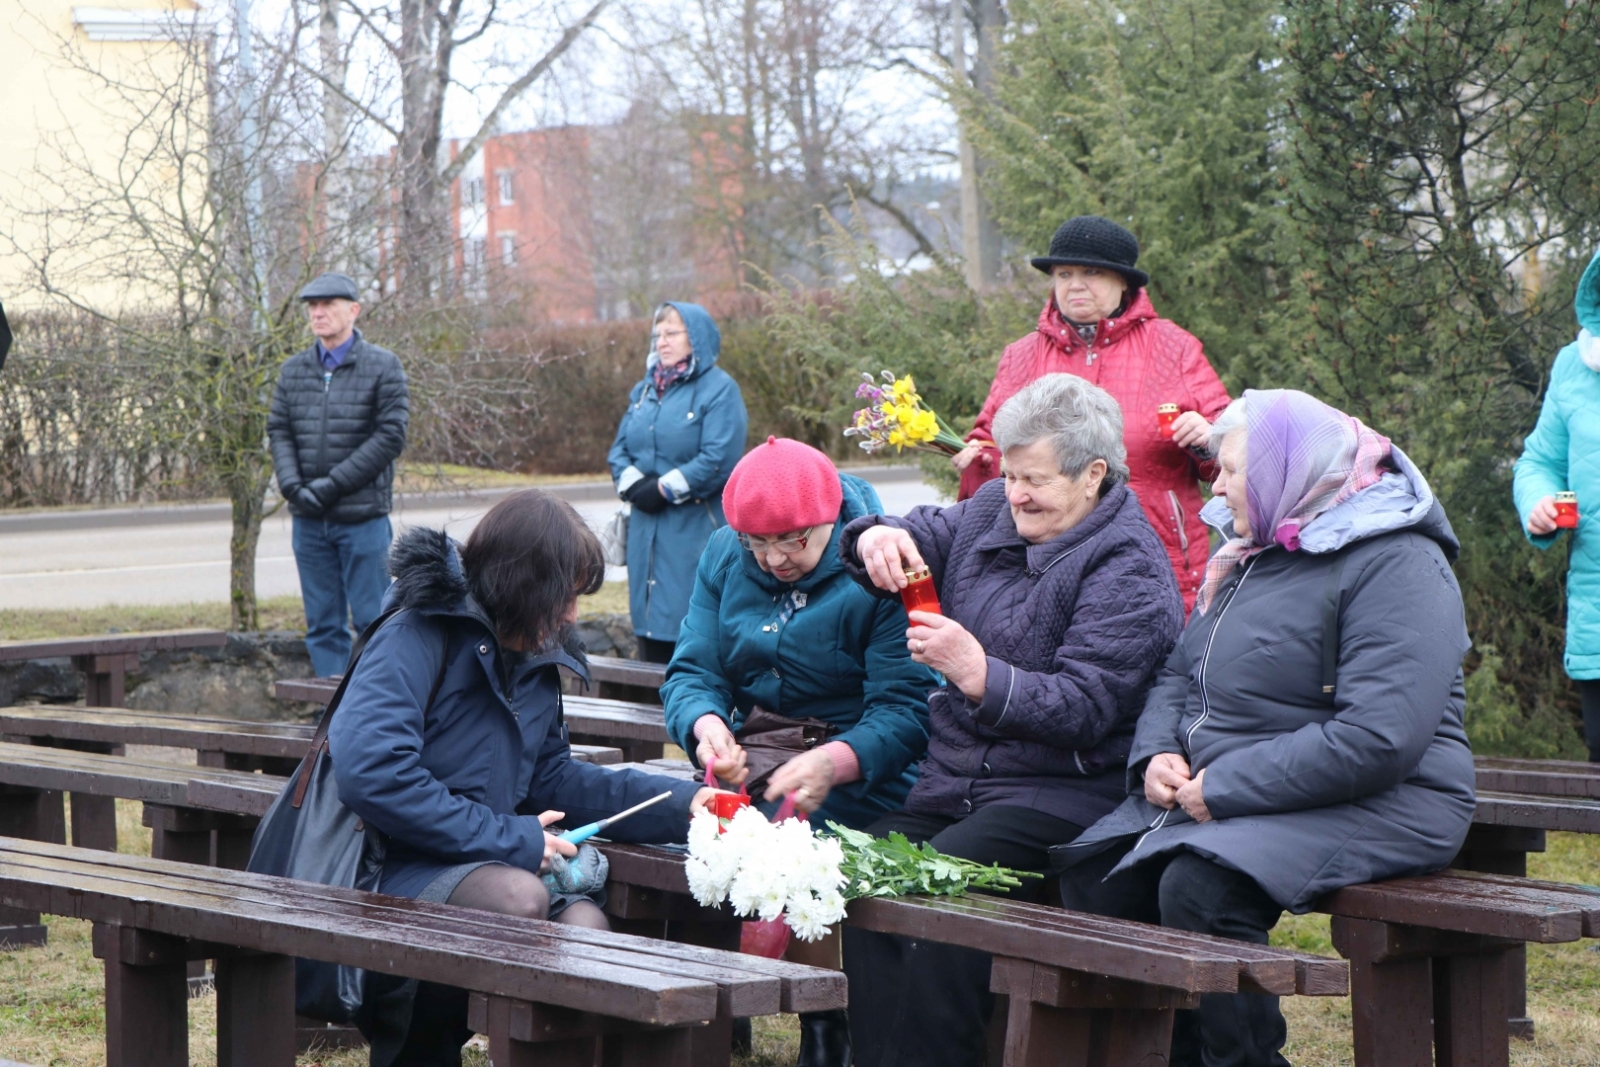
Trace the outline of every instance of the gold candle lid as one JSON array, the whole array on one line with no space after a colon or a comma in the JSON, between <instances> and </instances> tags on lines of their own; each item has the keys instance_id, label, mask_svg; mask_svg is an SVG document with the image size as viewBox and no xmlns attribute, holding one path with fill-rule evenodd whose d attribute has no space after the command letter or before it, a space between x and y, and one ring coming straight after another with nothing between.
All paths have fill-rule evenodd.
<instances>
[{"instance_id":1,"label":"gold candle lid","mask_svg":"<svg viewBox=\"0 0 1600 1067\"><path fill-rule=\"evenodd\" d=\"M1569 503L1576 504L1578 498L1576 492L1572 491L1563 491L1555 493L1555 501L1558 503Z\"/></svg>"},{"instance_id":2,"label":"gold candle lid","mask_svg":"<svg viewBox=\"0 0 1600 1067\"><path fill-rule=\"evenodd\" d=\"M1164 403L1157 406L1158 413L1165 414L1176 414L1179 410L1179 405L1174 403Z\"/></svg>"},{"instance_id":3,"label":"gold candle lid","mask_svg":"<svg viewBox=\"0 0 1600 1067\"><path fill-rule=\"evenodd\" d=\"M913 584L931 579L931 568L925 566L905 573L909 583Z\"/></svg>"}]
</instances>

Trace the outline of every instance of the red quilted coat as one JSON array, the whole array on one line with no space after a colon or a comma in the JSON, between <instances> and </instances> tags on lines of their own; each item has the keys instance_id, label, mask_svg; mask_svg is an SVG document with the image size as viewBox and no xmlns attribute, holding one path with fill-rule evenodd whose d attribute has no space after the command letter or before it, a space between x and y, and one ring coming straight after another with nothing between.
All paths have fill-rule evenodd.
<instances>
[{"instance_id":1,"label":"red quilted coat","mask_svg":"<svg viewBox=\"0 0 1600 1067\"><path fill-rule=\"evenodd\" d=\"M1142 288L1122 315L1101 321L1090 345L1061 316L1052 297L1043 308L1036 331L1007 346L985 404L968 439L992 440L992 421L999 408L1018 391L1045 374L1063 372L1078 375L1108 391L1123 408L1131 487L1171 558L1186 608L1192 609L1209 553L1208 531L1197 515L1202 503L1197 482L1214 474L1197 463L1190 453L1158 435L1157 406L1176 402L1182 411L1196 411L1213 422L1231 400L1226 389L1207 360L1199 340L1170 321L1159 318ZM1000 452L989 447L963 472L958 500L970 497L982 484L1000 474Z\"/></svg>"}]
</instances>

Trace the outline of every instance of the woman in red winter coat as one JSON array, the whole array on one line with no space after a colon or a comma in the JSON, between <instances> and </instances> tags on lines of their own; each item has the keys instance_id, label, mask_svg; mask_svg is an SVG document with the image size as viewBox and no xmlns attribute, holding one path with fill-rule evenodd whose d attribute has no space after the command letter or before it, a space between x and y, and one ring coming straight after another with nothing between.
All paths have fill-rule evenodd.
<instances>
[{"instance_id":1,"label":"woman in red winter coat","mask_svg":"<svg viewBox=\"0 0 1600 1067\"><path fill-rule=\"evenodd\" d=\"M1034 267L1052 276L1053 290L1035 331L1006 347L986 401L964 448L952 461L962 473L959 499L967 499L985 482L1000 475L1000 452L993 445L990 424L1001 406L1024 387L1046 374L1065 372L1084 378L1108 391L1122 407L1131 487L1168 552L1187 609L1193 606L1209 553L1208 531L1200 519L1199 482L1213 476L1203 451L1209 439L1210 424L1231 401L1226 389L1207 360L1199 340L1170 321L1158 317L1145 290L1149 275L1135 267L1140 248L1132 233L1108 219L1082 215L1065 222L1054 235L1048 255L1031 259ZM1157 407L1171 403L1180 409L1170 438L1161 436Z\"/></svg>"}]
</instances>

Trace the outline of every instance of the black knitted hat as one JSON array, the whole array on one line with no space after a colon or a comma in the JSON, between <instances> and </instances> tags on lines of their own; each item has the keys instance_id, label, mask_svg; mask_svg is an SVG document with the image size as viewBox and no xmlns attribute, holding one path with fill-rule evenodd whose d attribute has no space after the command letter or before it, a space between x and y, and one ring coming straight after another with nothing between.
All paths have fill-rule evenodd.
<instances>
[{"instance_id":1,"label":"black knitted hat","mask_svg":"<svg viewBox=\"0 0 1600 1067\"><path fill-rule=\"evenodd\" d=\"M1137 289L1148 285L1149 275L1135 267L1140 250L1136 238L1126 229L1112 221L1098 216L1078 216L1063 223L1053 236L1047 256L1035 257L1030 262L1037 269L1049 275L1055 266L1067 264L1105 268L1117 271L1125 277L1132 288Z\"/></svg>"}]
</instances>

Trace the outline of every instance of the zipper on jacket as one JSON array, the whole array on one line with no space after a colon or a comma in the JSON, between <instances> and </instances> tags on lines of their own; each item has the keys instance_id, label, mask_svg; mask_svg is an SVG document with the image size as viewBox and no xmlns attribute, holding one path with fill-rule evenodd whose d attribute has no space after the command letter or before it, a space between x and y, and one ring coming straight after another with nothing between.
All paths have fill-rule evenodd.
<instances>
[{"instance_id":1,"label":"zipper on jacket","mask_svg":"<svg viewBox=\"0 0 1600 1067\"><path fill-rule=\"evenodd\" d=\"M329 408L333 371L325 369L323 374L324 386L324 392L321 410L319 442L317 456L316 476L320 477L328 475L329 467L326 461L327 452Z\"/></svg>"},{"instance_id":2,"label":"zipper on jacket","mask_svg":"<svg viewBox=\"0 0 1600 1067\"><path fill-rule=\"evenodd\" d=\"M1217 618L1208 637L1197 674L1197 683L1199 687L1202 709L1202 714L1190 727L1185 735L1184 742L1186 753L1192 756L1192 736L1195 731L1209 716L1209 702L1206 692L1206 677L1210 652L1218 631L1223 623L1226 612L1246 579L1257 557L1253 557L1246 564L1239 580L1227 594L1227 599L1219 606Z\"/></svg>"},{"instance_id":3,"label":"zipper on jacket","mask_svg":"<svg viewBox=\"0 0 1600 1067\"><path fill-rule=\"evenodd\" d=\"M1180 547L1186 558L1189 545L1189 540L1185 526L1185 518L1179 497L1175 491L1169 489L1168 493L1172 508L1176 530L1178 535Z\"/></svg>"}]
</instances>

